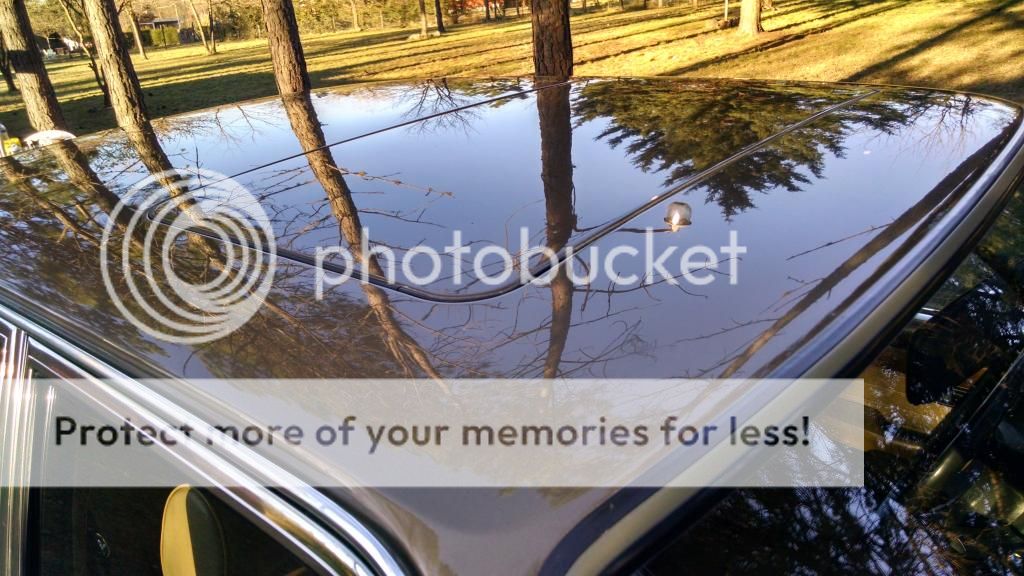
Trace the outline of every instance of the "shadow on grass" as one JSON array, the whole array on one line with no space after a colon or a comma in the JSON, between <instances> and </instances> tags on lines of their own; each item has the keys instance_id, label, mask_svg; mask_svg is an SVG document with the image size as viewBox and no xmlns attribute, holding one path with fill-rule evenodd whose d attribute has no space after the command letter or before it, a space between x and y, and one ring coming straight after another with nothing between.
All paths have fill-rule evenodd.
<instances>
[{"instance_id":1,"label":"shadow on grass","mask_svg":"<svg viewBox=\"0 0 1024 576\"><path fill-rule=\"evenodd\" d=\"M994 18L1007 20L1007 32L1021 34L1024 30L1024 20L1017 16L1006 12L1008 9L1022 4L1022 0L1005 0L990 10L950 28L936 27L936 35L923 42L919 43L908 49L877 62L845 78L844 81L856 81L865 79L879 72L891 69L901 62L913 57L938 46L947 41L952 37L974 26L985 23ZM1024 46L1024 38L1018 37Z\"/></svg>"},{"instance_id":2,"label":"shadow on grass","mask_svg":"<svg viewBox=\"0 0 1024 576\"><path fill-rule=\"evenodd\" d=\"M272 72L263 72L228 74L191 80L186 82L165 84L155 88L144 88L147 109L153 118L184 113L255 98L270 96L277 94ZM61 106L73 133L82 135L117 127L112 108L103 108L101 95L62 101ZM0 113L0 122L4 123L12 134L24 135L32 131L23 107L16 110ZM196 94L203 95L197 99Z\"/></svg>"},{"instance_id":3,"label":"shadow on grass","mask_svg":"<svg viewBox=\"0 0 1024 576\"><path fill-rule=\"evenodd\" d=\"M681 75L697 71L704 68L737 59L748 55L773 49L856 22L862 19L874 17L896 9L906 7L906 3L893 0L884 3L882 7L855 15L829 24L817 27L807 31L785 35L766 42L759 43L746 49L717 56L666 72L669 75Z\"/></svg>"},{"instance_id":4,"label":"shadow on grass","mask_svg":"<svg viewBox=\"0 0 1024 576\"><path fill-rule=\"evenodd\" d=\"M445 43L442 47L435 44L427 46L420 52L411 52L401 47L379 54L377 59L326 70L334 80L347 79L349 73L369 72L376 78L398 78L403 76L402 70L415 70L427 64L452 61L452 56L465 59L483 56L489 53L507 53L519 48L528 49L532 42L527 23L520 27L502 30L502 35L514 37L502 43L491 43L481 48L478 35ZM616 42L635 36L668 29L692 26L712 21L718 10L716 5L704 4L696 9L687 5L666 10L653 9L614 13L609 16L592 15L586 21L573 23L574 49L578 51L582 48ZM508 63L529 63L529 52L491 59L483 63L474 63L460 70L459 74L483 72ZM677 41L717 32L713 29L705 29L675 38L590 58L576 60L577 65L592 63L619 55L631 53L664 43ZM866 0L846 0L836 3L819 0L795 0L780 6L781 10L774 13L775 17L797 12L808 6L826 7L840 5L861 4ZM586 40L586 35L621 28L621 32L605 37ZM648 22L652 24L640 31L625 28ZM362 70L368 66L393 65L371 70ZM608 25L613 18L615 25Z\"/></svg>"},{"instance_id":5,"label":"shadow on grass","mask_svg":"<svg viewBox=\"0 0 1024 576\"><path fill-rule=\"evenodd\" d=\"M460 75L486 71L508 63L522 63L529 68L529 47L532 42L529 32L529 22L519 26L507 27L500 32L506 41L481 45L480 38L487 34L476 34L462 39L424 44L423 50L411 51L401 45L377 54L378 58L322 70L331 80L346 80L359 73L370 73L375 79L404 77L403 71L420 69L429 64L450 62L457 58L467 61L485 56L490 53L502 55L482 62L474 61L458 71ZM627 14L640 13L642 17L623 18L621 12L605 17L591 16L587 21L573 23L574 49L616 42L630 37L662 30L696 25L710 18L718 8L705 5L696 9L689 7L675 8L670 12L663 10L634 11ZM586 35L619 28L623 30L607 37L585 40ZM800 0L790 5L821 4L821 0ZM640 31L624 28L648 22L652 24ZM605 58L577 59L577 65ZM606 19L617 18L617 25L608 25ZM710 31L701 31L680 38L696 36ZM478 32L480 24L475 24L470 32ZM522 49L524 53L516 53L516 49Z\"/></svg>"},{"instance_id":6,"label":"shadow on grass","mask_svg":"<svg viewBox=\"0 0 1024 576\"><path fill-rule=\"evenodd\" d=\"M659 46L718 33L717 28L708 27L689 34L671 39L645 44L615 52L576 61L575 65L590 64L633 53ZM719 14L717 6L703 6L692 19L687 19L681 22L653 28L649 31L668 29L678 26L702 22L713 22ZM817 6L823 3L819 0L802 0L785 4L785 10L779 10L770 13L766 19L776 18L801 11L805 6L812 5ZM851 4L863 5L866 0L847 0L826 5L831 6ZM823 18L846 10L831 12L824 16L798 22L782 28L787 28ZM608 40L600 40L582 45L603 43ZM574 44L574 48L579 48L581 44Z\"/></svg>"}]
</instances>

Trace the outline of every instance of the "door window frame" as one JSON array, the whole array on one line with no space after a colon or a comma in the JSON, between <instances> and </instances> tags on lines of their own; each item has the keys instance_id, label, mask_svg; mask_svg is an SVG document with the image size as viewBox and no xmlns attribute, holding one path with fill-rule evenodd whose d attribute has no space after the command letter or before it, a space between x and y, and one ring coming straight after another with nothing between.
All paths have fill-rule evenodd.
<instances>
[{"instance_id":1,"label":"door window frame","mask_svg":"<svg viewBox=\"0 0 1024 576\"><path fill-rule=\"evenodd\" d=\"M14 576L23 574L28 517L29 490L27 480L32 459L31 417L36 408L28 371L29 358L60 376L97 402L97 408L132 417L132 421L157 427L169 427L167 416L190 416L184 409L59 337L0 305L0 338L5 344L0 362L0 518L0 572ZM231 460L192 441L186 463L179 453L167 453L208 479L218 497L250 521L261 527L311 568L325 574L398 576L407 572L370 530L313 487L301 485L293 478L281 483L258 480L268 471L285 472L240 445L231 447ZM307 506L295 506L294 502L314 504L321 521L310 517ZM267 486L289 486L276 491Z\"/></svg>"}]
</instances>

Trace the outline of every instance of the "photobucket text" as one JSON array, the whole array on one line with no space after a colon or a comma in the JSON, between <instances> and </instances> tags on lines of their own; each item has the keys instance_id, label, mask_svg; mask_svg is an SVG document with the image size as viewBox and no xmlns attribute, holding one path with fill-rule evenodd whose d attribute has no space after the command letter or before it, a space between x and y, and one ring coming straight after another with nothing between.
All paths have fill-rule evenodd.
<instances>
[{"instance_id":1,"label":"photobucket text","mask_svg":"<svg viewBox=\"0 0 1024 576\"><path fill-rule=\"evenodd\" d=\"M373 280L428 289L441 283L456 288L475 286L498 287L514 284L547 286L557 278L566 279L577 287L599 286L617 289L661 284L703 286L719 280L738 285L740 264L748 248L741 244L737 230L728 231L728 240L714 247L703 244L667 242L658 236L665 231L648 228L631 235L628 242L609 242L615 235L596 242L559 246L531 240L531 231L524 227L519 230L517 245L513 250L501 245L466 242L462 230L452 230L451 242L439 249L427 244L404 248L372 242L369 228L362 228L359 246L320 246L315 249L314 258L316 299L322 298L326 290L352 280L368 284ZM636 235L642 235L642 241L637 242Z\"/></svg>"}]
</instances>

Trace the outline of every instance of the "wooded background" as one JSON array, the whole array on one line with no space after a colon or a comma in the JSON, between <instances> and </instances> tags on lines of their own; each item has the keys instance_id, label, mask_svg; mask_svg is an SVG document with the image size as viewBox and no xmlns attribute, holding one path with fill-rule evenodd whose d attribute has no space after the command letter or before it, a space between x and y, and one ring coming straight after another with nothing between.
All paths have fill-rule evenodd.
<instances>
[{"instance_id":1,"label":"wooded background","mask_svg":"<svg viewBox=\"0 0 1024 576\"><path fill-rule=\"evenodd\" d=\"M952 3L944 0L626 0L573 0L303 0L287 3L312 87L370 80L458 75L479 76L541 74L722 76L897 83L972 90L1024 100L1024 1L970 0ZM137 77L153 117L274 94L277 90L267 39L267 11L284 9L281 4L254 0L115 0L110 17L128 53L129 74ZM9 91L0 93L0 120L16 135L36 129L24 101L47 91L44 85L34 88L40 66L61 106L69 129L80 134L117 125L105 92L104 71L87 14L88 0L2 0L3 38L0 66ZM62 37L87 48L73 51L60 49ZM16 93L20 81L29 85L29 95ZM30 46L42 51L38 59L24 52ZM15 80L14 65L23 67L22 80Z\"/></svg>"}]
</instances>

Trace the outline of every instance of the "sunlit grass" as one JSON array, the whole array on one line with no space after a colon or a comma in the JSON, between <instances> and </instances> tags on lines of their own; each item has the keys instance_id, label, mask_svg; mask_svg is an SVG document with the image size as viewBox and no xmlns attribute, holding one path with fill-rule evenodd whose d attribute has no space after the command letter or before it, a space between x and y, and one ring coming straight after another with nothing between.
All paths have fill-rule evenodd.
<instances>
[{"instance_id":1,"label":"sunlit grass","mask_svg":"<svg viewBox=\"0 0 1024 576\"><path fill-rule=\"evenodd\" d=\"M733 30L717 31L710 24L721 15L721 3L706 0L695 11L688 0L679 0L681 6L625 11L598 11L572 18L578 75L676 75L824 80L847 80L932 86L980 91L1024 101L1024 0L917 0L776 0L776 10L765 13L765 33L753 40ZM460 25L443 37L411 42L406 40L411 30L378 30L307 37L304 41L310 71L316 86L372 80L450 75L471 76L519 75L531 72L530 24L526 16L497 23ZM135 59L152 116L156 117L275 94L269 58L263 39L222 43L219 55L207 56L201 46L151 50L148 60ZM104 108L84 59L49 64L49 70L74 132L85 133L114 126L113 114ZM0 94L0 120L15 134L29 130L17 95Z\"/></svg>"}]
</instances>

